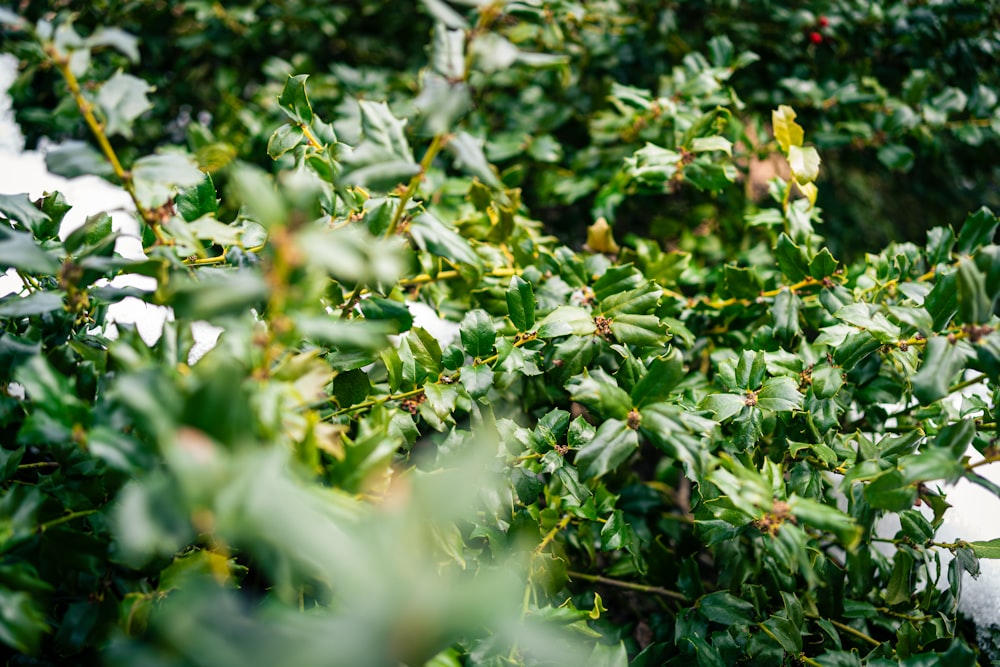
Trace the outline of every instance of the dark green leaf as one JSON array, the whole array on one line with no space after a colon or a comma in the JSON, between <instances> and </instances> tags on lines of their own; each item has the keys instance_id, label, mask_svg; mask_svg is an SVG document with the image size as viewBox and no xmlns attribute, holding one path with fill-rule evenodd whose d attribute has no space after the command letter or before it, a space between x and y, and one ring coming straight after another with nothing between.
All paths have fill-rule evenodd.
<instances>
[{"instance_id":1,"label":"dark green leaf","mask_svg":"<svg viewBox=\"0 0 1000 667\"><path fill-rule=\"evenodd\" d=\"M487 364L480 364L473 366L464 368L459 379L462 384L473 398L480 398L486 396L494 381L494 372Z\"/></svg>"},{"instance_id":2,"label":"dark green leaf","mask_svg":"<svg viewBox=\"0 0 1000 667\"><path fill-rule=\"evenodd\" d=\"M518 276L513 276L505 295L509 317L517 330L523 332L530 331L535 322L535 298L531 285Z\"/></svg>"},{"instance_id":3,"label":"dark green leaf","mask_svg":"<svg viewBox=\"0 0 1000 667\"><path fill-rule=\"evenodd\" d=\"M59 263L54 257L40 247L29 233L15 230L0 225L0 273L12 268L32 274L53 274L58 271Z\"/></svg>"},{"instance_id":4,"label":"dark green leaf","mask_svg":"<svg viewBox=\"0 0 1000 667\"><path fill-rule=\"evenodd\" d=\"M682 355L676 349L671 349L666 355L654 357L649 363L646 372L632 390L630 395L633 404L637 407L641 407L662 401L671 394L684 375L684 368Z\"/></svg>"},{"instance_id":5,"label":"dark green leaf","mask_svg":"<svg viewBox=\"0 0 1000 667\"><path fill-rule=\"evenodd\" d=\"M44 231L51 223L50 217L30 200L26 194L0 194L0 215L20 225L24 228L44 237ZM0 227L4 233L9 230Z\"/></svg>"},{"instance_id":6,"label":"dark green leaf","mask_svg":"<svg viewBox=\"0 0 1000 667\"><path fill-rule=\"evenodd\" d=\"M802 409L803 395L799 392L797 382L786 375L765 380L762 388L757 394L757 404L761 409L778 412Z\"/></svg>"},{"instance_id":7,"label":"dark green leaf","mask_svg":"<svg viewBox=\"0 0 1000 667\"><path fill-rule=\"evenodd\" d=\"M937 336L928 340L925 346L923 363L917 373L912 379L913 395L924 405L930 404L948 395L950 385L964 365L967 355L967 348L948 341L947 337Z\"/></svg>"},{"instance_id":8,"label":"dark green leaf","mask_svg":"<svg viewBox=\"0 0 1000 667\"><path fill-rule=\"evenodd\" d=\"M999 223L997 219L988 208L984 207L968 216L963 224L958 236L956 249L960 254L971 255L979 248L993 241Z\"/></svg>"},{"instance_id":9,"label":"dark green leaf","mask_svg":"<svg viewBox=\"0 0 1000 667\"><path fill-rule=\"evenodd\" d=\"M593 334L595 330L595 324L591 313L583 308L572 306L559 306L543 319L539 324L537 333L540 338L549 338L573 334L578 335L584 335Z\"/></svg>"},{"instance_id":10,"label":"dark green leaf","mask_svg":"<svg viewBox=\"0 0 1000 667\"><path fill-rule=\"evenodd\" d=\"M918 495L916 487L906 482L899 470L893 469L878 476L867 485L864 490L864 496L872 507L896 512L911 508L916 500Z\"/></svg>"},{"instance_id":11,"label":"dark green leaf","mask_svg":"<svg viewBox=\"0 0 1000 667\"><path fill-rule=\"evenodd\" d=\"M887 605L896 605L910 602L913 592L913 585L911 581L911 574L914 561L913 557L906 551L897 551L895 555L891 575L885 591L885 600Z\"/></svg>"},{"instance_id":12,"label":"dark green leaf","mask_svg":"<svg viewBox=\"0 0 1000 667\"><path fill-rule=\"evenodd\" d=\"M959 262L957 273L958 291L958 302L960 315L965 324L981 324L987 322L993 313L993 302L992 295L988 294L986 290L985 277L974 261L966 259Z\"/></svg>"},{"instance_id":13,"label":"dark green leaf","mask_svg":"<svg viewBox=\"0 0 1000 667\"><path fill-rule=\"evenodd\" d=\"M816 280L821 280L826 277L833 276L839 264L827 248L823 248L820 252L815 255L809 264L809 275Z\"/></svg>"},{"instance_id":14,"label":"dark green leaf","mask_svg":"<svg viewBox=\"0 0 1000 667\"><path fill-rule=\"evenodd\" d=\"M194 186L182 189L175 197L175 206L185 221L192 222L206 215L215 215L218 210L218 202L216 190L211 175L205 174L201 182Z\"/></svg>"},{"instance_id":15,"label":"dark green leaf","mask_svg":"<svg viewBox=\"0 0 1000 667\"><path fill-rule=\"evenodd\" d=\"M753 605L749 602L733 595L727 591L720 591L703 596L696 603L696 607L703 616L708 620L728 627L731 626L748 625L754 622L756 611Z\"/></svg>"},{"instance_id":16,"label":"dark green leaf","mask_svg":"<svg viewBox=\"0 0 1000 667\"><path fill-rule=\"evenodd\" d=\"M624 420L632 407L629 395L623 390L611 382L598 379L585 372L582 376L575 378L568 387L572 399L582 404L597 414L600 418L612 418Z\"/></svg>"},{"instance_id":17,"label":"dark green leaf","mask_svg":"<svg viewBox=\"0 0 1000 667\"><path fill-rule=\"evenodd\" d=\"M763 623L777 640L783 649L790 654L797 655L802 651L802 638L800 628L795 625L791 620L776 614Z\"/></svg>"},{"instance_id":18,"label":"dark green leaf","mask_svg":"<svg viewBox=\"0 0 1000 667\"><path fill-rule=\"evenodd\" d=\"M908 172L913 166L915 159L915 155L912 149L902 144L892 144L881 147L877 152L877 158L883 165L889 169L902 172Z\"/></svg>"},{"instance_id":19,"label":"dark green leaf","mask_svg":"<svg viewBox=\"0 0 1000 667\"><path fill-rule=\"evenodd\" d=\"M411 221L410 233L415 243L423 250L427 250L434 254L442 256L454 262L479 268L481 261L467 239L433 215L425 212L418 215Z\"/></svg>"},{"instance_id":20,"label":"dark green leaf","mask_svg":"<svg viewBox=\"0 0 1000 667\"><path fill-rule=\"evenodd\" d=\"M709 395L701 403L699 406L710 411L714 414L716 420L722 422L736 415L749 405L747 395L743 394L718 393Z\"/></svg>"},{"instance_id":21,"label":"dark green leaf","mask_svg":"<svg viewBox=\"0 0 1000 667\"><path fill-rule=\"evenodd\" d=\"M305 85L308 75L289 76L278 99L279 107L292 121L304 125L312 124L313 117L313 111L307 96Z\"/></svg>"},{"instance_id":22,"label":"dark green leaf","mask_svg":"<svg viewBox=\"0 0 1000 667\"><path fill-rule=\"evenodd\" d=\"M475 309L467 313L460 326L460 334L463 346L469 356L479 359L486 358L492 354L496 337L496 332L491 318L486 312L480 309Z\"/></svg>"},{"instance_id":23,"label":"dark green leaf","mask_svg":"<svg viewBox=\"0 0 1000 667\"><path fill-rule=\"evenodd\" d=\"M301 144L304 138L304 132L301 126L292 124L285 124L278 128L271 136L268 142L267 149L267 153L271 158L276 160L287 152L292 150Z\"/></svg>"},{"instance_id":24,"label":"dark green leaf","mask_svg":"<svg viewBox=\"0 0 1000 667\"><path fill-rule=\"evenodd\" d=\"M749 299L756 299L764 286L755 268L745 268L726 265L724 269L725 281L727 293L736 298Z\"/></svg>"},{"instance_id":25,"label":"dark green leaf","mask_svg":"<svg viewBox=\"0 0 1000 667\"><path fill-rule=\"evenodd\" d=\"M773 322L774 333L781 341L787 345L799 334L799 297L788 290L782 290L775 298L771 311Z\"/></svg>"},{"instance_id":26,"label":"dark green leaf","mask_svg":"<svg viewBox=\"0 0 1000 667\"><path fill-rule=\"evenodd\" d=\"M636 431L631 429L623 422L617 419L609 419L601 424L590 443L577 452L575 462L582 478L587 479L601 476L614 470L626 461L638 448L638 435Z\"/></svg>"},{"instance_id":27,"label":"dark green leaf","mask_svg":"<svg viewBox=\"0 0 1000 667\"><path fill-rule=\"evenodd\" d=\"M662 347L670 338L665 329L661 324L659 318L654 315L624 314L613 318L609 327L617 340L626 344L645 346L655 346Z\"/></svg>"},{"instance_id":28,"label":"dark green leaf","mask_svg":"<svg viewBox=\"0 0 1000 667\"><path fill-rule=\"evenodd\" d=\"M13 295L0 299L0 317L16 318L40 315L64 308L62 292L35 292L23 297L16 295Z\"/></svg>"},{"instance_id":29,"label":"dark green leaf","mask_svg":"<svg viewBox=\"0 0 1000 667\"><path fill-rule=\"evenodd\" d=\"M829 398L835 396L839 391L844 383L842 370L837 367L824 364L813 368L811 376L811 380L813 391L816 397L821 398Z\"/></svg>"},{"instance_id":30,"label":"dark green leaf","mask_svg":"<svg viewBox=\"0 0 1000 667\"><path fill-rule=\"evenodd\" d=\"M803 250L790 239L786 234L782 233L779 237L775 249L775 256L782 272L791 282L799 282L809 275L810 265Z\"/></svg>"},{"instance_id":31,"label":"dark green leaf","mask_svg":"<svg viewBox=\"0 0 1000 667\"><path fill-rule=\"evenodd\" d=\"M192 282L176 288L168 301L175 311L178 317L200 320L214 321L228 316L245 314L250 307L258 306L267 294L267 286L259 275L248 273L238 274L219 274L196 283Z\"/></svg>"},{"instance_id":32,"label":"dark green leaf","mask_svg":"<svg viewBox=\"0 0 1000 667\"><path fill-rule=\"evenodd\" d=\"M372 297L361 301L360 308L366 319L376 321L384 321L393 327L393 333L398 334L410 330L413 323L413 317L406 305L400 302L380 297Z\"/></svg>"}]
</instances>

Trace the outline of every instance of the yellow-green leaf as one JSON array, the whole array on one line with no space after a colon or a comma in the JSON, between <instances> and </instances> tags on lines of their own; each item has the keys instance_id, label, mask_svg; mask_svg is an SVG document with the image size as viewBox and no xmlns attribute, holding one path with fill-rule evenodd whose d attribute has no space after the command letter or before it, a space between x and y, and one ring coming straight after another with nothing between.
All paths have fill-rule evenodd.
<instances>
[{"instance_id":1,"label":"yellow-green leaf","mask_svg":"<svg viewBox=\"0 0 1000 667\"><path fill-rule=\"evenodd\" d=\"M783 152L787 155L791 146L802 146L804 136L804 132L801 126L794 122L797 115L793 109L786 105L780 105L777 110L772 111L772 122L775 139L777 140Z\"/></svg>"}]
</instances>

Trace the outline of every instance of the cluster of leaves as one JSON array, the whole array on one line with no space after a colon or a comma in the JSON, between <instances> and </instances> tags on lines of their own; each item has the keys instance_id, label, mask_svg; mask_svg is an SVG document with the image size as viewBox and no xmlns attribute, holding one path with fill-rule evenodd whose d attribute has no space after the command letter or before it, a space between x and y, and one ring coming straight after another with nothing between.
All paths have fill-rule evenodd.
<instances>
[{"instance_id":1,"label":"cluster of leaves","mask_svg":"<svg viewBox=\"0 0 1000 667\"><path fill-rule=\"evenodd\" d=\"M576 6L527 2L481 5L468 16L436 0L425 2L435 22L416 91L390 105L365 96L323 111L305 74L286 77L272 104L284 118L266 141L274 173L232 158L216 161L215 139L144 155L121 150L152 105L150 85L137 75L105 71L104 57L137 61L140 43L118 29L79 33L67 17L33 22L0 12L21 53L56 73L94 142L66 142L45 157L52 172L105 175L129 192L142 226L144 258L123 257L106 213L59 234L68 206L60 194L0 196L0 267L19 277L23 289L0 300L0 429L0 643L35 664L293 665L527 665L922 664L943 653L957 665L975 665L978 652L957 609L964 573L978 574L978 558L1000 557L999 542L940 542L935 536L948 509L943 484L965 479L1000 494L976 469L1000 459L994 439L1000 370L998 219L987 209L928 233L925 246L901 242L850 266L839 262L816 233L819 157L790 107L780 106L768 118L790 178L770 181L773 204L748 213L743 243L707 258L641 238L616 239L609 222L634 192L738 191L727 122L740 101L723 82L749 60L722 37L672 71L662 95L616 82L611 105L591 126L592 184L599 214L580 250L547 235L518 186L561 187L535 163L558 162L560 142L544 131L541 81L579 74L547 37ZM153 346L123 324L110 336L107 307L129 296L173 310ZM415 323L417 303L458 325L452 340ZM225 331L205 356L194 355L193 324L206 321ZM482 110L510 107L508 132L493 133ZM153 278L148 291L114 284L120 276ZM878 534L877 523L890 514L900 519L896 535ZM975 383L988 398L952 398Z\"/></svg>"},{"instance_id":2,"label":"cluster of leaves","mask_svg":"<svg viewBox=\"0 0 1000 667\"><path fill-rule=\"evenodd\" d=\"M771 169L770 110L787 103L802 112L827 163L821 203L831 224L830 248L854 260L862 237L871 252L895 238L918 239L938 220L954 220L981 204L998 207L996 162L986 157L995 149L998 130L996 0L949 0L935 3L830 1L776 3L771 0L650 3L643 0L458 3L479 6L477 60L466 127L487 140L486 153L510 187L530 183L524 199L536 216L567 239L583 233L582 221L594 215L609 218L625 198L621 230L670 240L687 250L712 251L715 246L693 230L705 219L726 247L740 244L747 195L758 199ZM129 2L62 2L86 33L111 24L144 36L144 78L158 90L171 92L151 99L156 112L115 148L131 159L163 143L186 143L202 165L215 170L237 157L264 165L264 147L283 116L273 102L289 74L309 73L312 102L328 117L349 113L355 98L387 100L400 117L415 117L412 92L421 86L426 37L436 20L457 29L466 21L446 2L415 3L404 0L359 0L330 4L249 0L221 4L189 0L159 5ZM720 105L732 111L735 121L728 130L740 172L751 187L709 195L729 173L694 174L694 188L655 188L620 174L621 161L649 141L676 152L691 119ZM10 46L27 64L13 91L31 145L39 136L80 138L87 133L68 98L59 95L58 77L22 43ZM29 20L51 19L51 3L26 0L17 4ZM127 65L124 56L93 62L97 81ZM541 67L519 67L539 52L562 56ZM885 169L871 166L876 156Z\"/></svg>"}]
</instances>

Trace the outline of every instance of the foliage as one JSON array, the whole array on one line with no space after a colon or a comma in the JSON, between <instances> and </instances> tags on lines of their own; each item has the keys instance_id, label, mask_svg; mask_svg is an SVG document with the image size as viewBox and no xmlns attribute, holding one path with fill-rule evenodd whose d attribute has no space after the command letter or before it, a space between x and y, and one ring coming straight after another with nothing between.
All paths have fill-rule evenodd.
<instances>
[{"instance_id":1,"label":"foliage","mask_svg":"<svg viewBox=\"0 0 1000 667\"><path fill-rule=\"evenodd\" d=\"M583 234L586 221L624 207L616 223L621 232L659 238L690 251L713 246L691 230L708 230L727 247L741 244L745 205L766 199L766 182L780 165L768 125L772 108L788 103L800 112L826 162L820 204L826 212L830 250L850 261L900 238L917 242L939 221L957 220L979 205L1000 206L995 153L1000 116L997 100L998 4L993 0L787 2L768 0L651 3L644 0L532 1L483 5L481 25L490 36L479 41L465 127L486 140L486 153L510 186L525 185L524 198L534 215L567 242ZM143 77L163 94L150 97L156 113L146 116L130 140L111 140L131 160L165 143L186 143L203 165L215 169L236 157L266 166L265 145L283 116L274 102L289 74L309 73L311 101L326 119L353 113L354 98L387 100L399 116L414 117L413 91L420 88L427 37L436 19L457 27L463 19L443 2L417 3L406 0L352 0L337 3L187 0L165 3L61 1L58 6L75 10L74 23L86 34L109 24L143 36ZM624 182L619 165L648 141L673 150L671 138L689 117L722 105L733 114L728 132L744 188L704 193L695 188L661 190ZM88 132L59 88L58 75L31 55L31 46L11 45L27 64L14 92L30 146L41 136L84 139ZM570 67L509 67L518 52L560 55ZM93 80L105 80L128 60L111 53L91 63ZM31 21L52 16L52 3L24 0L17 5ZM621 189L644 196L622 198Z\"/></svg>"},{"instance_id":2,"label":"foliage","mask_svg":"<svg viewBox=\"0 0 1000 667\"><path fill-rule=\"evenodd\" d=\"M273 116L257 116L273 172L237 158L221 128L189 127L188 145L142 150L145 117L170 92L131 71L143 44L114 27L79 32L68 14L31 23L5 10L0 16L30 68L57 74L62 117L78 114L93 141L66 141L45 156L51 172L95 173L121 184L136 204L146 257L124 258L106 213L61 236L62 195L0 197L0 262L22 279L23 291L0 299L3 445L0 449L0 641L14 654L9 664L384 665L922 664L938 654L960 665L976 664L977 650L957 609L964 574L1000 553L995 542L941 542L934 536L949 508L941 485L964 478L1000 494L977 470L1000 458L994 437L1000 369L998 220L983 207L958 228L935 226L923 245L899 242L849 265L837 260L820 235L821 155L791 107L777 104L766 120L789 177L770 180L770 204L747 204L738 184L739 99L728 80L755 57L719 36L669 70L655 93L630 81L591 80L576 58L623 46L637 26L620 13L562 3L510 2L465 11L429 0L430 43L412 91L381 78L330 92L322 77L298 73L261 87ZM645 192L739 206L719 234L697 236L685 251L619 232ZM174 312L152 347L126 326L115 339L106 327L108 306L131 295ZM565 246L531 211L573 201L587 192L595 214L583 250ZM571 142L574 96L594 84L579 105L610 94L610 106L592 110L582 146ZM409 306L420 303L458 324L451 341L418 325ZM192 324L201 320L225 329L216 347L194 357ZM115 286L118 276L153 277L150 290ZM588 19L624 20L630 30L606 33ZM955 399L956 391L981 384L988 398ZM895 516L901 529L887 537L876 526Z\"/></svg>"}]
</instances>

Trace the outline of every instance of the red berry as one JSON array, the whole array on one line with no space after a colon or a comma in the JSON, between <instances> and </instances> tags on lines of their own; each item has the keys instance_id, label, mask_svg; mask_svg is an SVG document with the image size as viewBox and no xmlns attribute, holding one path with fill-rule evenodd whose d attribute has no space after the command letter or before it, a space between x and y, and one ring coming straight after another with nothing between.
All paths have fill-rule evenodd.
<instances>
[{"instance_id":1,"label":"red berry","mask_svg":"<svg viewBox=\"0 0 1000 667\"><path fill-rule=\"evenodd\" d=\"M822 43L824 37L818 32L813 31L809 35L809 39L812 43L817 45Z\"/></svg>"},{"instance_id":2,"label":"red berry","mask_svg":"<svg viewBox=\"0 0 1000 667\"><path fill-rule=\"evenodd\" d=\"M818 25L823 28L825 28L829 26L829 19L825 16L820 16L818 19Z\"/></svg>"}]
</instances>

